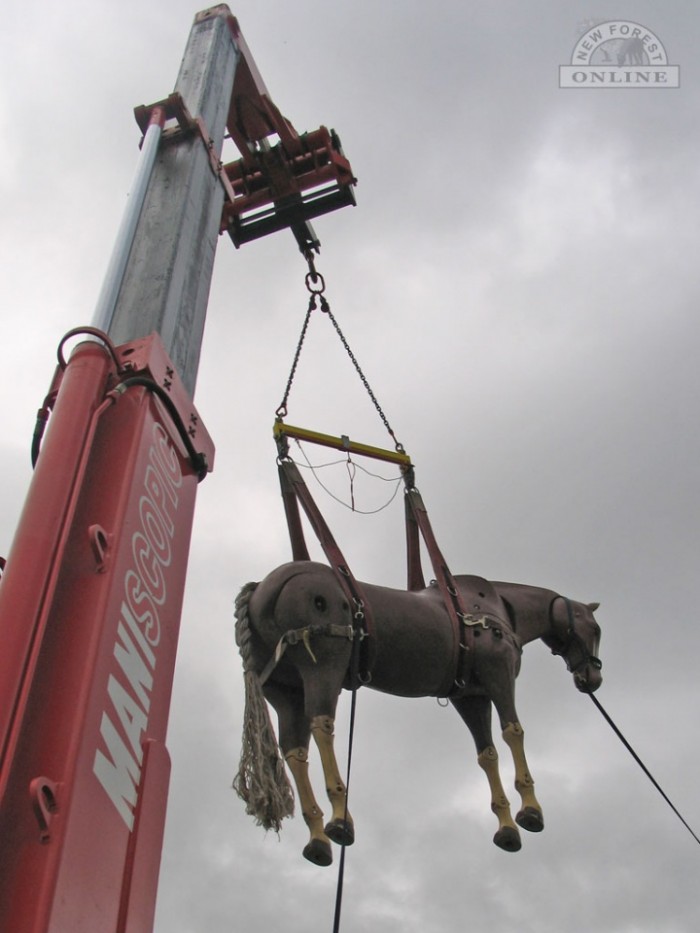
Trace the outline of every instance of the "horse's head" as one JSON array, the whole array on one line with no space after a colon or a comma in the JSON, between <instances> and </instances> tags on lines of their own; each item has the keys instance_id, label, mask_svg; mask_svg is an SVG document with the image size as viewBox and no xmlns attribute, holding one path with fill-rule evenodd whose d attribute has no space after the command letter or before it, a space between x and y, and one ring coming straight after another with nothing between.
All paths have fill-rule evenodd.
<instances>
[{"instance_id":1,"label":"horse's head","mask_svg":"<svg viewBox=\"0 0 700 933\"><path fill-rule=\"evenodd\" d=\"M583 604L557 595L550 607L551 625L550 634L543 638L554 654L562 656L566 662L568 670L573 674L575 685L581 692L594 693L602 683L601 662L598 657L598 651L601 633L600 628L592 613L599 607L599 603Z\"/></svg>"}]
</instances>

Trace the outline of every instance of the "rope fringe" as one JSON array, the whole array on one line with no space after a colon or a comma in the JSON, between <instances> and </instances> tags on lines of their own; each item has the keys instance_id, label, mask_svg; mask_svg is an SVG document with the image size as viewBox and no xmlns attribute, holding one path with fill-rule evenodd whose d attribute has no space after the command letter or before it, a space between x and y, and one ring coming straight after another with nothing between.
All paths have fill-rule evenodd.
<instances>
[{"instance_id":1,"label":"rope fringe","mask_svg":"<svg viewBox=\"0 0 700 933\"><path fill-rule=\"evenodd\" d=\"M258 675L253 668L251 636L248 614L248 602L258 583L248 583L242 589L235 601L235 634L244 669L245 701L241 755L238 770L233 781L233 788L246 805L246 810L266 831L272 829L279 834L283 819L294 815L294 794L287 775Z\"/></svg>"}]
</instances>

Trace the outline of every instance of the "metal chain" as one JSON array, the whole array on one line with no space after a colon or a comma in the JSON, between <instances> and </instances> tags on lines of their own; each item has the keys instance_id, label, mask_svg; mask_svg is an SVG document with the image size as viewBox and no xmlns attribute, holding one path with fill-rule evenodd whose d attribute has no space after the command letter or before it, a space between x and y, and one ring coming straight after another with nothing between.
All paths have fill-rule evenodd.
<instances>
[{"instance_id":1,"label":"metal chain","mask_svg":"<svg viewBox=\"0 0 700 933\"><path fill-rule=\"evenodd\" d=\"M396 450L400 452L404 452L403 446L397 439L393 430L390 425L386 416L368 382L336 319L335 318L325 297L321 294L320 299L322 312L327 314L335 329L337 334L365 388L369 395L382 422L395 443Z\"/></svg>"},{"instance_id":2,"label":"metal chain","mask_svg":"<svg viewBox=\"0 0 700 933\"><path fill-rule=\"evenodd\" d=\"M395 444L395 449L400 452L404 452L404 447L398 440L364 373L346 339L323 293L325 289L325 282L322 275L316 271L311 258L307 257L309 269L305 279L306 286L311 294L309 304L287 383L283 399L276 412L277 416L281 418L287 415L287 403L296 371L302 347L306 334L312 311L317 307L316 302L317 296L320 300L320 308L329 318L338 336L365 388L382 422Z\"/></svg>"},{"instance_id":3,"label":"metal chain","mask_svg":"<svg viewBox=\"0 0 700 933\"><path fill-rule=\"evenodd\" d=\"M290 373L287 382L283 398L276 411L277 418L284 418L287 414L287 403L298 364L302 348L308 327L312 311L316 308L316 292L311 293L309 304L296 349Z\"/></svg>"}]
</instances>

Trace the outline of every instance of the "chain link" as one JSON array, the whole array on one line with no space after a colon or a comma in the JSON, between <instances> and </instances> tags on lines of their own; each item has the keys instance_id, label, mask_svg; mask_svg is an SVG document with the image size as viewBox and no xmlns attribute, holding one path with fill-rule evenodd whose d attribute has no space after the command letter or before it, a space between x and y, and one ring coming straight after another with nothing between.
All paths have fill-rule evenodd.
<instances>
[{"instance_id":1,"label":"chain link","mask_svg":"<svg viewBox=\"0 0 700 933\"><path fill-rule=\"evenodd\" d=\"M325 289L325 281L322 275L316 270L311 256L306 256L310 271L306 274L305 283L310 295L309 304L297 345L282 401L276 411L276 417L281 418L287 417L287 405L303 345L310 321L312 311L317 307L317 297L320 301L320 310L327 315L335 330L373 404L382 422L395 444L395 449L399 452L404 452L404 447L398 440L359 363L348 343L323 293Z\"/></svg>"},{"instance_id":2,"label":"chain link","mask_svg":"<svg viewBox=\"0 0 700 933\"><path fill-rule=\"evenodd\" d=\"M328 316L335 330L366 390L383 424L394 441L397 451L404 452L403 446L399 443L391 426L369 383L345 337L324 296L320 295L321 311Z\"/></svg>"},{"instance_id":3,"label":"chain link","mask_svg":"<svg viewBox=\"0 0 700 933\"><path fill-rule=\"evenodd\" d=\"M287 404L292 385L295 375L306 334L310 320L311 313L316 307L316 292L311 291L310 300L294 356L290 373L287 382L283 398L276 411L277 418L284 418L287 414Z\"/></svg>"}]
</instances>

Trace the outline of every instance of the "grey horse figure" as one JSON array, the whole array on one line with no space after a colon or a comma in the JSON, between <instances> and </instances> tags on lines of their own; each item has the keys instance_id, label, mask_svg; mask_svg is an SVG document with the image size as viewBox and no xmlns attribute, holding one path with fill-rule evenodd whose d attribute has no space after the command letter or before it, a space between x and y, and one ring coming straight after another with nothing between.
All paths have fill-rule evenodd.
<instances>
[{"instance_id":1,"label":"grey horse figure","mask_svg":"<svg viewBox=\"0 0 700 933\"><path fill-rule=\"evenodd\" d=\"M565 660L579 691L593 693L602 683L598 653L600 629L593 615L598 605L572 601L551 590L511 583L490 583L478 576L454 577L466 614L462 616L463 633L458 639L438 587L433 584L415 592L362 583L363 597L370 606L374 625L369 637L371 662L362 680L375 690L402 697L446 696L469 728L475 742L478 762L488 779L492 810L499 821L493 842L507 852L521 849L519 827L534 833L543 829L544 821L524 752L524 733L516 711L514 691L523 646L539 638ZM310 837L302 854L318 866L332 863L331 842L346 846L354 841L354 828L334 750L334 722L340 690L350 686L349 673L358 632L353 623L354 610L330 566L312 561L294 561L278 567L261 582L243 587L236 604L236 636L246 672L247 708L259 693L259 705L266 709L262 695L277 712L279 749L291 772ZM289 815L290 784L284 811L271 816L269 789L260 789L265 780L286 780L276 744L272 753L260 754L260 731L266 727L247 714L244 726L244 747L250 750L233 783L249 810L264 826L279 829L279 817ZM514 819L501 780L491 725L492 703L499 717L503 740L511 751L521 805ZM312 735L319 752L332 813L326 824L308 776L308 755ZM252 779L252 767L267 769L267 778Z\"/></svg>"}]
</instances>

